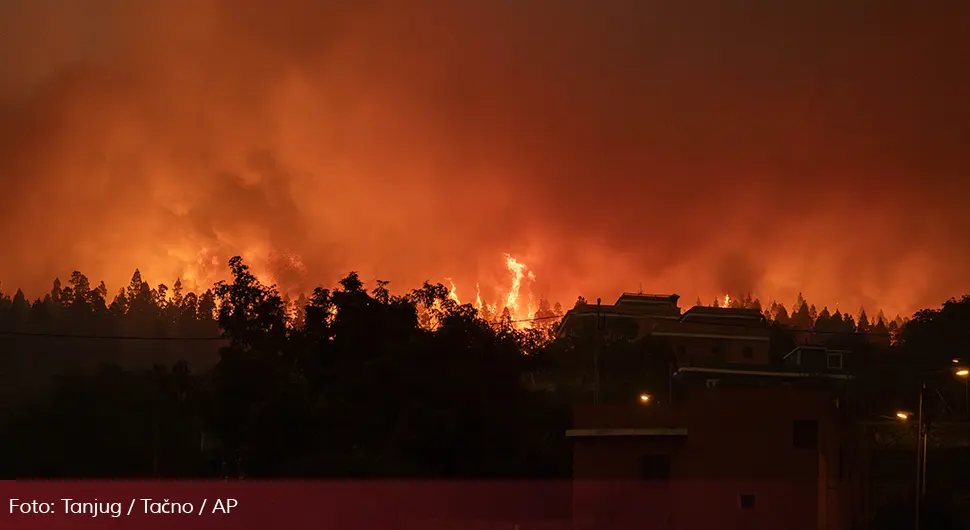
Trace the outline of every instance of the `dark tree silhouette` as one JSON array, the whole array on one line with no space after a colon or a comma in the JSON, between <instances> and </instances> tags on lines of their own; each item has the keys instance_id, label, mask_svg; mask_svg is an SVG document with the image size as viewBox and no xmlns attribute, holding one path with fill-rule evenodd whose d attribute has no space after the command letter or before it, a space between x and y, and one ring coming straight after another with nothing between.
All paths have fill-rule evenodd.
<instances>
[{"instance_id":1,"label":"dark tree silhouette","mask_svg":"<svg viewBox=\"0 0 970 530\"><path fill-rule=\"evenodd\" d=\"M806 302L802 301L797 310L791 317L791 325L796 328L803 329L810 329L814 326L815 320L811 315L810 309Z\"/></svg>"},{"instance_id":2,"label":"dark tree silhouette","mask_svg":"<svg viewBox=\"0 0 970 530\"><path fill-rule=\"evenodd\" d=\"M861 333L869 333L872 329L868 317L864 308L860 308L860 311L857 320L857 331Z\"/></svg>"},{"instance_id":3,"label":"dark tree silhouette","mask_svg":"<svg viewBox=\"0 0 970 530\"><path fill-rule=\"evenodd\" d=\"M637 321L611 318L603 330L594 325L561 339L554 338L563 307L541 297L532 325L513 321L509 308L496 308L496 316L453 301L444 285L427 283L411 292L395 294L386 280L368 285L353 271L332 288L320 287L292 298L261 282L238 256L229 261L230 279L204 291L188 292L181 279L152 288L138 270L110 301L107 287L74 270L65 285L55 279L48 294L32 302L19 290L0 295L0 334L2 393L8 410L1 415L4 453L22 455L0 465L5 476L274 476L551 477L569 474L569 449L562 434L568 426L571 405L592 401L592 351L599 351L601 398L622 403L645 391L664 396L672 354L670 345L658 337L641 338ZM762 310L770 322L772 356L776 361L819 330L832 345L852 349L864 365L857 372L867 408L890 411L910 369L938 364L969 350L970 300L950 300L941 309L920 311L909 321L852 316L823 309L818 315L800 293L792 314L776 301L764 306L749 293L731 299L730 306ZM891 333L899 340L894 346L867 339ZM577 309L589 303L579 296Z\"/></svg>"}]
</instances>

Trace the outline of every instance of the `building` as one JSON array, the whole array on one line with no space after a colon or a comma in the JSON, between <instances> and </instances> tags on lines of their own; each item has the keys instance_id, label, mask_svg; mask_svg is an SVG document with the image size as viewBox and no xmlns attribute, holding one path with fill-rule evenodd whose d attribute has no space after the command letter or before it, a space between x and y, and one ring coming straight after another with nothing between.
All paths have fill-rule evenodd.
<instances>
[{"instance_id":1,"label":"building","mask_svg":"<svg viewBox=\"0 0 970 530\"><path fill-rule=\"evenodd\" d=\"M865 522L868 478L863 430L857 422L858 406L852 383L853 353L829 346L801 344L788 351L784 339L773 345L773 330L759 309L694 306L681 314L675 296L623 294L613 306L580 306L567 314L561 334L593 332L582 345L595 354L612 334L636 341L644 355L655 356L668 370L659 376L644 373L643 382L651 396L646 407L635 404L578 407L569 436L574 440L575 514L578 523L608 520L613 526L673 529L764 528L849 529Z\"/></svg>"},{"instance_id":2,"label":"building","mask_svg":"<svg viewBox=\"0 0 970 530\"><path fill-rule=\"evenodd\" d=\"M764 315L756 309L744 309L696 306L686 311L678 320L657 321L650 332L651 336L661 338L671 346L678 367L718 364L766 365L770 364L770 329Z\"/></svg>"},{"instance_id":3,"label":"building","mask_svg":"<svg viewBox=\"0 0 970 530\"><path fill-rule=\"evenodd\" d=\"M784 356L782 362L787 367L796 367L801 371L817 373L838 374L844 374L855 368L853 354L850 350L830 348L822 345L800 345Z\"/></svg>"},{"instance_id":4,"label":"building","mask_svg":"<svg viewBox=\"0 0 970 530\"><path fill-rule=\"evenodd\" d=\"M675 404L588 405L575 408L573 428L565 434L573 440L574 472L574 521L578 524L606 524L641 528L727 530L839 530L852 528L863 512L862 475L856 471L855 432L844 419L838 400L828 388L774 386L758 388L706 388Z\"/></svg>"},{"instance_id":5,"label":"building","mask_svg":"<svg viewBox=\"0 0 970 530\"><path fill-rule=\"evenodd\" d=\"M679 296L675 294L659 295L636 293L623 293L613 305L605 305L600 303L579 305L566 312L561 322L558 334L560 338L574 334L580 334L586 331L600 330L606 336L613 335L631 340L637 340L649 334L655 321L677 321L682 314L678 304Z\"/></svg>"},{"instance_id":6,"label":"building","mask_svg":"<svg viewBox=\"0 0 970 530\"><path fill-rule=\"evenodd\" d=\"M722 384L741 386L789 385L796 381L802 384L816 375L826 373L825 362L836 360L849 353L842 350L799 348L781 360L784 349L773 351L772 330L764 315L758 309L695 306L682 313L677 305L678 295L651 295L623 293L614 305L590 304L578 306L566 314L559 332L561 337L571 335L582 340L575 343L576 347L588 353L591 365L605 366L605 361L595 362L596 354L619 338L634 342L634 350L644 357L643 366L651 366L653 371L644 375L644 386L636 391L647 390L663 401L674 400L678 392L701 385L711 386ZM595 382L583 379L576 384L580 387L598 388ZM606 375L599 388L607 389L608 379L617 377L615 373ZM832 354L822 358L822 365L812 361L829 350ZM834 377L825 379L825 385L840 378L840 371ZM803 356L807 364L799 365Z\"/></svg>"},{"instance_id":7,"label":"building","mask_svg":"<svg viewBox=\"0 0 970 530\"><path fill-rule=\"evenodd\" d=\"M764 315L757 309L730 308L695 306L683 313L678 305L679 295L655 295L624 292L613 305L595 304L579 305L565 314L559 329L559 337L576 336L588 333L601 335L604 339L621 338L634 341L649 337L660 339L670 346L678 366L688 366L727 362L744 364L765 365L770 362L770 329Z\"/></svg>"}]
</instances>

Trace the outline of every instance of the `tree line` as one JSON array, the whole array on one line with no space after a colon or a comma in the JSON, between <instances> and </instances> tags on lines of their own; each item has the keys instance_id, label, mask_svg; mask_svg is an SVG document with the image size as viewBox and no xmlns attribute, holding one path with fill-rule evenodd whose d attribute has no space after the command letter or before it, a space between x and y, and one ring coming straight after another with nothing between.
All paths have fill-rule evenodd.
<instances>
[{"instance_id":1,"label":"tree line","mask_svg":"<svg viewBox=\"0 0 970 530\"><path fill-rule=\"evenodd\" d=\"M861 307L855 317L850 312L843 312L837 308L831 312L826 305L820 311L815 304L809 303L800 292L793 305L794 311L790 312L785 305L774 300L763 306L759 299L752 297L751 292L735 298L728 296L726 300L715 299L711 304L705 304L698 298L695 305L702 306L753 309L760 310L769 321L799 329L809 329L826 332L847 333L869 333L896 336L908 320L897 314L894 319L889 320L881 309L872 318L868 315L865 308Z\"/></svg>"},{"instance_id":2,"label":"tree line","mask_svg":"<svg viewBox=\"0 0 970 530\"><path fill-rule=\"evenodd\" d=\"M404 294L393 294L384 280L368 288L353 272L331 289L322 288L290 301L275 286L262 284L238 256L228 262L232 278L200 293L185 292L180 282L152 287L138 274L110 300L103 282L95 286L78 271L64 284L57 280L44 298L29 302L22 292L0 296L0 354L6 410L0 418L6 454L20 455L1 464L4 476L104 476L569 477L571 456L562 432L569 427L571 406L590 400L590 336L554 337L561 308L542 300L534 324L523 329L512 324L507 311L496 319L453 301L444 285L427 283ZM795 345L794 329L832 330L835 343L856 350L865 360L866 390L872 411L901 406L899 388L912 382L913 366L947 366L952 356L970 350L970 298L947 301L941 309L919 311L906 323L818 310L800 298L792 316L778 303L768 305L774 352L780 356ZM618 401L664 383L667 347L653 338L635 342L613 339L602 345L600 387L604 400ZM884 330L896 337L892 345L859 340L860 332ZM761 306L741 296L739 307Z\"/></svg>"}]
</instances>

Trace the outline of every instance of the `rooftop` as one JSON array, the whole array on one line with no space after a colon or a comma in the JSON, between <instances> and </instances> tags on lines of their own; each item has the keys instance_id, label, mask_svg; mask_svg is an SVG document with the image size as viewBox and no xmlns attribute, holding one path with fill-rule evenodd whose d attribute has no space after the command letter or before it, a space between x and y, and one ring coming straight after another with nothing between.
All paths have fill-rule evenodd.
<instances>
[{"instance_id":1,"label":"rooftop","mask_svg":"<svg viewBox=\"0 0 970 530\"><path fill-rule=\"evenodd\" d=\"M680 297L676 294L651 294L624 292L617 300L614 305L639 304L655 304L672 305L676 306Z\"/></svg>"},{"instance_id":2,"label":"rooftop","mask_svg":"<svg viewBox=\"0 0 970 530\"><path fill-rule=\"evenodd\" d=\"M793 378L852 379L848 375L840 373L827 373L823 372L815 373L805 372L802 367L790 365L779 365L757 366L746 364L722 363L705 363L705 366L688 366L678 367L673 375L689 374L693 373L702 374L714 374L776 378Z\"/></svg>"},{"instance_id":3,"label":"rooftop","mask_svg":"<svg viewBox=\"0 0 970 530\"><path fill-rule=\"evenodd\" d=\"M713 307L703 306L694 306L685 312L680 320L696 320L712 318L748 319L754 321L764 321L765 317L758 309Z\"/></svg>"},{"instance_id":4,"label":"rooftop","mask_svg":"<svg viewBox=\"0 0 970 530\"><path fill-rule=\"evenodd\" d=\"M615 304L588 303L570 309L565 316L596 313L612 315L627 315L632 316L649 315L654 316L658 315L675 316L680 316L680 309L677 303L679 295L673 294L665 295L634 293L623 293L617 300Z\"/></svg>"},{"instance_id":5,"label":"rooftop","mask_svg":"<svg viewBox=\"0 0 970 530\"><path fill-rule=\"evenodd\" d=\"M783 357L784 361L794 354L801 351L804 352L822 352L829 353L852 354L851 350L839 349L832 349L824 346L816 345L799 345L789 352Z\"/></svg>"}]
</instances>

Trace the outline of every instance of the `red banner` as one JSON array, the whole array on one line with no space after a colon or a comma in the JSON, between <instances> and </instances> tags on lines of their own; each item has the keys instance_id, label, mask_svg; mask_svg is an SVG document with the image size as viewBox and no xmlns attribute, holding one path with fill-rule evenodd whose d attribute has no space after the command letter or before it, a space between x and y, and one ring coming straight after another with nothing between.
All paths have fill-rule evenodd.
<instances>
[{"instance_id":1,"label":"red banner","mask_svg":"<svg viewBox=\"0 0 970 530\"><path fill-rule=\"evenodd\" d=\"M123 481L0 481L3 500L0 527L22 530L45 529L102 529L129 528L142 530L163 529L271 529L275 528L340 530L450 527L449 522L462 522L454 528L518 528L557 526L571 518L571 484L567 482L347 482L292 481L280 482L198 482L188 481L156 482Z\"/></svg>"},{"instance_id":2,"label":"red banner","mask_svg":"<svg viewBox=\"0 0 970 530\"><path fill-rule=\"evenodd\" d=\"M827 517L850 521L854 514L850 501L858 495L853 488L819 490L819 480L785 480L744 477L700 480L626 480L541 482L357 481L335 482L306 481L266 482L234 481L224 482L32 481L0 482L3 498L0 529L87 529L270 530L278 528L328 530L586 530L641 528L670 530L780 528L788 530L815 530Z\"/></svg>"}]
</instances>

